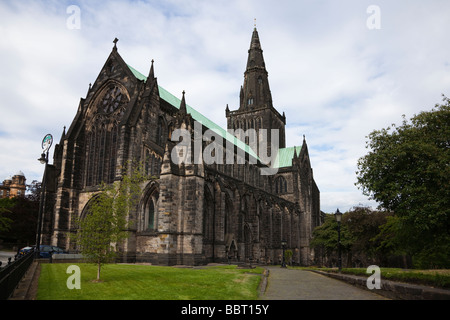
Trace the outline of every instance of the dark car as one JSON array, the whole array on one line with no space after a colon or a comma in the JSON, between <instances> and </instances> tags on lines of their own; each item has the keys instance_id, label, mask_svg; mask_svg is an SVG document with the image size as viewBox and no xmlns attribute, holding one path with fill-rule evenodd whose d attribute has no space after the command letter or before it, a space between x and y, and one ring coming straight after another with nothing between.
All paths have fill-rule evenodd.
<instances>
[{"instance_id":1,"label":"dark car","mask_svg":"<svg viewBox=\"0 0 450 320\"><path fill-rule=\"evenodd\" d=\"M40 245L40 257L43 258L51 258L49 257L53 254L67 254L68 252L63 249L60 248L55 246L45 245Z\"/></svg>"},{"instance_id":2,"label":"dark car","mask_svg":"<svg viewBox=\"0 0 450 320\"><path fill-rule=\"evenodd\" d=\"M49 245L40 245L40 258L49 258L53 254L60 254L69 253L66 251L58 247ZM20 250L18 254L20 256L27 254L30 250L34 250L36 246L33 246L29 247L25 247L21 249Z\"/></svg>"},{"instance_id":3,"label":"dark car","mask_svg":"<svg viewBox=\"0 0 450 320\"><path fill-rule=\"evenodd\" d=\"M31 251L34 250L35 246L28 246L26 247L25 247L19 250L18 255L20 257L25 255Z\"/></svg>"}]
</instances>

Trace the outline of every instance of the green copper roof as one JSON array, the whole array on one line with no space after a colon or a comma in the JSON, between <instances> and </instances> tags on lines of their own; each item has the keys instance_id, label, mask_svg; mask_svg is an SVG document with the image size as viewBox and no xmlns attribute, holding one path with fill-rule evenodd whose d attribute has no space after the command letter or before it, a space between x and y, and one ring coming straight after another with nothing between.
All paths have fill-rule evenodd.
<instances>
[{"instance_id":1,"label":"green copper roof","mask_svg":"<svg viewBox=\"0 0 450 320\"><path fill-rule=\"evenodd\" d=\"M206 127L212 130L218 134L223 138L229 141L249 154L259 160L258 157L251 147L246 144L212 121L188 105L186 105L188 113L197 121L201 123ZM292 160L294 156L294 150L297 149L297 155L299 155L302 147L290 147L280 149L273 166L275 168L283 168L292 166ZM160 98L164 100L173 106L178 109L180 108L181 100L160 86L158 86ZM148 78L132 67L128 65L128 66L134 75L138 80L147 81Z\"/></svg>"},{"instance_id":2,"label":"green copper roof","mask_svg":"<svg viewBox=\"0 0 450 320\"><path fill-rule=\"evenodd\" d=\"M302 147L287 147L289 148L284 148L279 150L278 156L274 162L274 168L281 168L288 167L292 166L292 160L294 156L294 150L296 149L297 153L297 156L300 155L300 150L301 152Z\"/></svg>"},{"instance_id":3,"label":"green copper roof","mask_svg":"<svg viewBox=\"0 0 450 320\"><path fill-rule=\"evenodd\" d=\"M209 129L212 130L218 134L223 138L229 141L246 152L254 158L259 159L254 151L249 146L209 119L190 106L186 104L187 111L194 119ZM164 100L173 106L178 109L180 108L181 100L160 86L158 86L160 98ZM142 74L138 71L132 67L128 65L128 66L134 75L138 80L146 81L147 77Z\"/></svg>"}]
</instances>

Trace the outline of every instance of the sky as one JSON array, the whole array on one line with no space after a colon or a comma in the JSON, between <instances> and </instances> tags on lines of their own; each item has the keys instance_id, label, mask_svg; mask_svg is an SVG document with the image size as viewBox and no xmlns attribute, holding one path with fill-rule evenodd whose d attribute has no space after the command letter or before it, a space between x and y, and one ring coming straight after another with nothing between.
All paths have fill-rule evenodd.
<instances>
[{"instance_id":1,"label":"sky","mask_svg":"<svg viewBox=\"0 0 450 320\"><path fill-rule=\"evenodd\" d=\"M42 179L44 168L37 160L40 156L42 139L50 132L58 143L64 126L70 127L81 98L85 97L90 83L94 83L114 45L113 41L117 36L119 53L126 62L144 74L148 73L153 58L158 84L180 98L185 89L187 103L226 129L225 108L237 109L255 18L268 72L274 107L287 118L286 133L287 146L301 146L305 134L316 183L321 191L321 210L330 214L339 208L342 213L357 205L377 206L355 186L358 159L369 152L366 148L367 136L372 132L402 122L402 115L409 119L422 111L428 111L442 101L442 94L450 97L450 0L400 0L396 1L366 0L301 0L153 1L32 1L1 0L0 7L0 181L20 171L24 172L28 183ZM49 153L52 164L53 147Z\"/></svg>"}]
</instances>

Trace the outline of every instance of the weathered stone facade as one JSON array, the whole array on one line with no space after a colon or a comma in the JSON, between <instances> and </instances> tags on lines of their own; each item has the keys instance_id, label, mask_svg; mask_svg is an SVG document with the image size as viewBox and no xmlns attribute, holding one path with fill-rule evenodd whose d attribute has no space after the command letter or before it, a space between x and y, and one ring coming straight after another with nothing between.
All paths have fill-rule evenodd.
<instances>
[{"instance_id":1,"label":"weathered stone facade","mask_svg":"<svg viewBox=\"0 0 450 320\"><path fill-rule=\"evenodd\" d=\"M48 166L46 172L47 188L42 243L49 243L72 250L77 249L67 236L68 232L76 232L71 217L85 216L90 199L102 181L109 183L121 180L121 166L131 160L142 161L148 174L154 177L142 185L142 195L138 208L128 216L133 223L128 238L120 248L123 261L142 262L164 265L196 265L210 262L247 261L279 263L282 251L281 240L287 240L287 249L293 250L293 262L304 265L312 264L314 256L309 244L313 228L321 223L319 191L314 181L306 141L299 147L285 148L285 115L280 115L273 105L258 33L255 27L252 37L247 68L241 93L240 106L236 111L225 110L229 128L279 129L279 149L276 165L278 172L274 175L262 175L260 171L268 166L259 161L253 162L249 151L241 153L244 143L233 143L231 148L233 163L174 163L171 154L178 141L171 136L175 129L185 129L192 134L192 144L199 143L203 151L209 144L197 136L194 129L200 120L202 133L212 128L226 137L226 130L218 127L186 104L184 91L181 101L158 85L154 72L153 61L147 78L127 65L118 52L116 44L94 84L90 85L86 98L81 99L77 113L69 129L63 132L60 142L55 148L54 163ZM238 158L244 153L245 160Z\"/></svg>"},{"instance_id":2,"label":"weathered stone facade","mask_svg":"<svg viewBox=\"0 0 450 320\"><path fill-rule=\"evenodd\" d=\"M25 196L26 188L26 179L24 173L20 171L11 177L6 178L0 185L0 199L4 198L23 197Z\"/></svg>"}]
</instances>

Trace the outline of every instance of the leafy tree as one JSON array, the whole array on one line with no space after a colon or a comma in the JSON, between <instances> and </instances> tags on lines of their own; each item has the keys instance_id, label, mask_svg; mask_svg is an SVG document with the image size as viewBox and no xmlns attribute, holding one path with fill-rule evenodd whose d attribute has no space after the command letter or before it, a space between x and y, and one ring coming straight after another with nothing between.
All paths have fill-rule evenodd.
<instances>
[{"instance_id":1,"label":"leafy tree","mask_svg":"<svg viewBox=\"0 0 450 320\"><path fill-rule=\"evenodd\" d=\"M10 209L9 208L4 206L1 200L0 201L0 232L3 234L11 229L11 225L13 221L13 220L4 215L11 213Z\"/></svg>"},{"instance_id":2,"label":"leafy tree","mask_svg":"<svg viewBox=\"0 0 450 320\"><path fill-rule=\"evenodd\" d=\"M290 265L292 264L292 260L293 254L292 250L288 249L286 251L285 249L284 258L285 256L285 261Z\"/></svg>"},{"instance_id":3,"label":"leafy tree","mask_svg":"<svg viewBox=\"0 0 450 320\"><path fill-rule=\"evenodd\" d=\"M14 198L6 198L0 199L0 237L6 242L15 243L19 245L25 245L34 244L36 239L36 235L37 219L39 207L39 202L25 197L16 197Z\"/></svg>"},{"instance_id":4,"label":"leafy tree","mask_svg":"<svg viewBox=\"0 0 450 320\"><path fill-rule=\"evenodd\" d=\"M335 218L334 214L326 214L324 221L322 225L315 228L313 232L313 237L310 243L311 247L320 249L326 257L330 257L338 252L338 224ZM354 240L346 225L341 222L341 234L340 236L342 253L346 253L350 252Z\"/></svg>"},{"instance_id":5,"label":"leafy tree","mask_svg":"<svg viewBox=\"0 0 450 320\"><path fill-rule=\"evenodd\" d=\"M88 214L81 219L76 219L79 227L75 237L76 242L82 254L89 262L97 264L97 281L100 280L101 267L105 264L112 261L116 255L116 250L115 246L128 237L128 232L126 231L129 227L128 214L137 206L141 192L141 183L149 178L143 174L142 165L130 164L130 170L124 172L122 180L109 185L103 184L100 192L92 196L90 200Z\"/></svg>"},{"instance_id":6,"label":"leafy tree","mask_svg":"<svg viewBox=\"0 0 450 320\"><path fill-rule=\"evenodd\" d=\"M26 198L30 200L39 202L40 200L42 187L42 183L36 180L33 180L30 184L26 186L27 188L27 194Z\"/></svg>"},{"instance_id":7,"label":"leafy tree","mask_svg":"<svg viewBox=\"0 0 450 320\"><path fill-rule=\"evenodd\" d=\"M396 218L390 220L384 231L390 234L391 247L394 243L400 244L420 261L421 266L426 261L429 266L450 267L450 259L448 255L450 240L450 190L449 186L450 176L450 99L443 97L444 104L435 106L431 111L421 113L415 116L408 122L405 117L401 126L394 125L386 129L376 130L370 133L366 148L370 149L369 153L358 160L357 183L364 193L379 203L380 207L395 212ZM394 234L393 230L401 231Z\"/></svg>"},{"instance_id":8,"label":"leafy tree","mask_svg":"<svg viewBox=\"0 0 450 320\"><path fill-rule=\"evenodd\" d=\"M342 222L347 227L349 232L352 236L353 241L351 250L353 255L357 255L362 258L373 260L375 259L378 263L384 261L391 252L391 248L388 248L381 245L382 239L379 238L380 228L386 224L388 217L392 216L390 212L372 210L371 208L358 206L343 215Z\"/></svg>"},{"instance_id":9,"label":"leafy tree","mask_svg":"<svg viewBox=\"0 0 450 320\"><path fill-rule=\"evenodd\" d=\"M375 211L369 208L358 206L343 214L341 226L341 245L342 253L347 256L347 265L351 266L353 258L358 258L358 260L367 262L375 260L380 262L386 259L391 253L391 249L381 245L382 239L378 238L380 232L380 228L386 223L387 219L392 214L382 211ZM329 258L334 257L338 249L337 243L338 239L337 223L333 214L326 215L324 224L314 229L311 246L322 249L325 256Z\"/></svg>"}]
</instances>

